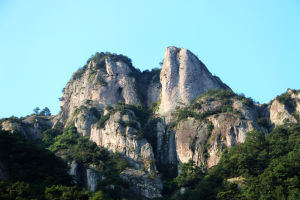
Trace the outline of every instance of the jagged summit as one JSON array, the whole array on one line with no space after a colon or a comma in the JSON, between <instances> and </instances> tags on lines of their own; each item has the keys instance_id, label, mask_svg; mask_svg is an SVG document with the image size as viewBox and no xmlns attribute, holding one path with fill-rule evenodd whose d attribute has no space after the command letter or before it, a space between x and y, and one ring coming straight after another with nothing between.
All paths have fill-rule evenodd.
<instances>
[{"instance_id":1,"label":"jagged summit","mask_svg":"<svg viewBox=\"0 0 300 200\"><path fill-rule=\"evenodd\" d=\"M61 100L61 105L60 120L64 123L70 119L77 108L88 103L99 109L103 109L107 105L122 102L128 104L138 104L148 106L152 103L161 102L158 112L162 114L168 113L173 110L176 106L189 104L189 102L204 92L209 89L222 88L229 88L219 78L212 75L201 61L192 53L188 50L183 48L177 48L172 46L167 48L164 56L164 60L161 72L157 69L151 72L143 72L133 67L130 59L123 55L119 55L110 53L96 53L92 58L88 59L87 64L72 75L64 90Z\"/></svg>"},{"instance_id":2,"label":"jagged summit","mask_svg":"<svg viewBox=\"0 0 300 200\"><path fill-rule=\"evenodd\" d=\"M204 64L191 52L185 48L167 47L162 68L142 72L133 66L130 59L122 55L107 53L97 53L87 61L86 65L74 73L64 89L61 99L61 112L56 116L45 116L33 115L20 119L13 118L0 120L0 128L6 131L19 132L29 139L40 139L55 148L49 148L60 156L66 159L71 168L70 173L78 183L83 184L92 192L96 191L99 184L104 184L114 191L116 182L108 182L116 179L107 179L102 161L98 163L98 155L92 159L86 159L86 155L94 155L96 145L121 156L126 166L114 174L129 185L129 190L147 199L163 198L163 180L181 176L180 171L183 164L195 164L203 172L219 163L222 153L237 144L244 143L249 132L256 130L261 131L266 134L277 126L290 125L300 121L300 90L289 90L276 98L268 104L261 105L242 95L237 95L217 77L212 75ZM89 153L79 153L84 157L70 156L72 151L77 148L70 143L87 144L82 142L87 138L96 144L81 146ZM6 179L5 171L0 162L0 179ZM117 182L116 189L120 190ZM82 139L79 135L86 137Z\"/></svg>"},{"instance_id":3,"label":"jagged summit","mask_svg":"<svg viewBox=\"0 0 300 200\"><path fill-rule=\"evenodd\" d=\"M219 88L228 89L229 87L225 84L217 77L213 76L208 70L204 64L192 53L188 50L183 48L178 48L171 46L165 51L164 60L162 68L160 75L160 81L162 85L161 102L159 113L164 113L168 112L172 110L177 106L188 104L198 96L206 91L210 89L214 89Z\"/></svg>"}]
</instances>

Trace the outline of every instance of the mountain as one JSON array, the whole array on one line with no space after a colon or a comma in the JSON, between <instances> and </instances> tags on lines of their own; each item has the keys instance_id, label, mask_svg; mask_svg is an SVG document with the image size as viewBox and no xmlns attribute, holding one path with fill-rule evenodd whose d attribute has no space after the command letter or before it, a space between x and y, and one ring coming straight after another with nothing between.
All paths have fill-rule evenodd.
<instances>
[{"instance_id":1,"label":"mountain","mask_svg":"<svg viewBox=\"0 0 300 200\"><path fill-rule=\"evenodd\" d=\"M38 141L45 147L67 162L71 168L69 172L74 178L76 184L87 188L92 192L103 191L117 199L125 195L128 191L132 191L144 199L164 198L169 194L167 181L181 179L184 173L182 169L192 163L192 171L199 170L196 177L202 173L206 173L218 167L222 155L227 153L229 148L242 145L247 139L249 133L257 131L267 135L277 127L299 122L300 108L300 91L290 89L267 104L259 104L244 96L236 94L224 83L217 77L212 75L204 64L191 52L185 48L168 47L165 52L162 68L143 72L133 67L130 59L123 55L108 53L97 53L87 61L86 65L74 73L64 89L60 101L61 109L58 115L54 116L33 115L23 118L10 118L1 120L1 130L13 133L19 133L29 140ZM10 175L4 173L7 166L0 162L0 179L9 179ZM176 190L183 194L189 186L181 187L179 183ZM115 197L117 188L122 191ZM116 162L125 163L118 167ZM109 155L103 154L106 150Z\"/></svg>"}]
</instances>

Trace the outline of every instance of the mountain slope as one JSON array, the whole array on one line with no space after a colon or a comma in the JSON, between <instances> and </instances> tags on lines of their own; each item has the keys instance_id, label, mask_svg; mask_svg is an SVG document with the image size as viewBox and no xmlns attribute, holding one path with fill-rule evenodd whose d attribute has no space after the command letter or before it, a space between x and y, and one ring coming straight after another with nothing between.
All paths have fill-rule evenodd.
<instances>
[{"instance_id":1,"label":"mountain slope","mask_svg":"<svg viewBox=\"0 0 300 200\"><path fill-rule=\"evenodd\" d=\"M300 92L296 90L289 90L276 98L268 104L257 104L250 98L235 94L230 88L217 77L212 75L203 63L192 53L187 49L172 47L167 47L165 54L162 68L143 72L133 67L130 59L122 55L107 53L97 53L87 61L86 65L74 73L64 89L61 99L61 110L58 115L49 117L34 115L20 119L13 118L1 120L1 129L14 133L19 131L30 140L37 140L56 154L66 160L70 167L70 174L74 177L77 184L86 187L93 192L102 191L113 199L118 199L125 195L127 189L139 194L141 198L151 199L168 197L172 194L179 198L178 193L185 193L185 187L189 192L196 188L191 185L207 180L202 178L222 161L222 154L232 147L241 145L247 141L248 132L257 131L267 134L278 126L298 122L300 111ZM0 177L5 178L5 163L0 168ZM116 167L114 158L125 165ZM102 163L106 163L112 170L104 168ZM108 160L109 155L117 156ZM237 177L219 177L220 179ZM216 179L212 184L219 184ZM190 180L188 176L196 176ZM221 188L217 192L225 190ZM117 194L117 190L123 191Z\"/></svg>"}]
</instances>

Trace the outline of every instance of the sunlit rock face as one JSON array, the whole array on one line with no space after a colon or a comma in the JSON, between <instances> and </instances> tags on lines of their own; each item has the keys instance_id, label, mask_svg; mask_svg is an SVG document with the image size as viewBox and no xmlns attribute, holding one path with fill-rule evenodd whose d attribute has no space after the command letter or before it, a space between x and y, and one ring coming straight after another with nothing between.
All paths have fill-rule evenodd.
<instances>
[{"instance_id":1,"label":"sunlit rock face","mask_svg":"<svg viewBox=\"0 0 300 200\"><path fill-rule=\"evenodd\" d=\"M190 108L193 112L201 114L211 112L212 114L202 119L198 119L193 117L189 117L179 122L175 128L176 148L178 162L178 166L189 161L189 160L193 160L195 164L205 169L214 166L218 163L223 151L227 148L229 148L239 143L243 143L245 141L247 133L254 130L261 130L267 132L264 128L259 126L257 122L258 115L258 111L254 105L250 107L245 105L240 98L234 96L226 99L211 97L205 97L197 99L196 102L199 108ZM214 114L216 110L220 110L224 105L227 101L231 111L219 111L218 113Z\"/></svg>"},{"instance_id":2,"label":"sunlit rock face","mask_svg":"<svg viewBox=\"0 0 300 200\"><path fill-rule=\"evenodd\" d=\"M151 199L161 197L162 189L162 183L159 174L168 173L180 173L180 165L191 160L205 170L218 164L223 151L239 143L245 142L248 131L258 130L266 133L273 128L286 122L293 123L298 120L300 112L300 91L288 90L288 105L276 98L268 104L261 105L253 102L243 96L234 94L219 78L211 74L203 63L192 53L185 48L168 47L165 52L162 68L149 71L141 72L133 67L129 59L121 55L100 53L89 59L86 65L75 73L65 87L61 99L61 112L49 121L55 125L59 122L66 127L74 125L80 135L88 137L100 147L104 147L111 152L118 152L127 160L130 167L121 173L120 177L126 182L133 191L146 198ZM96 191L101 176L92 166L80 170L77 164L72 162L70 173L82 180L90 191ZM146 109L152 109L151 119L146 122L136 116L135 111L128 108L112 112L108 108L116 105L127 104L141 105ZM187 108L196 115L205 115L205 117L197 117L189 115L182 119L177 121L176 112L183 108ZM213 96L207 90L224 89L233 93L228 98ZM146 124L152 120L156 122L152 124L153 128L148 134L149 138L139 135ZM2 130L13 130L15 126L20 130L24 128L10 122L2 122ZM99 122L102 117L108 117L100 127ZM36 138L40 137L42 131L37 131ZM194 108L190 107L194 102L198 103ZM136 126L128 125L135 120ZM39 130L37 125L34 130Z\"/></svg>"},{"instance_id":3,"label":"sunlit rock face","mask_svg":"<svg viewBox=\"0 0 300 200\"><path fill-rule=\"evenodd\" d=\"M156 171L155 161L152 146L148 143L146 139L137 138L137 129L129 126L124 126L121 122L125 123L133 119L133 112L129 111L126 115L119 112L112 114L109 119L105 122L105 126L103 128L99 128L96 124L92 126L90 140L94 141L99 147L104 147L113 152L118 152L126 158L131 166L137 169L145 170L149 172Z\"/></svg>"},{"instance_id":4,"label":"sunlit rock face","mask_svg":"<svg viewBox=\"0 0 300 200\"><path fill-rule=\"evenodd\" d=\"M135 70L126 63L118 60L114 61L108 57L105 58L105 63L100 66L92 59L85 67L74 73L71 79L67 84L61 98L61 110L59 117L62 122L68 121L72 116L76 109L82 105L89 104L99 109L104 108L105 105L110 104L115 104L119 102L123 102L127 104L142 104L137 93L136 82L136 78L132 75Z\"/></svg>"},{"instance_id":5,"label":"sunlit rock face","mask_svg":"<svg viewBox=\"0 0 300 200\"><path fill-rule=\"evenodd\" d=\"M285 103L282 99L280 102L280 97L275 98L271 103L269 106L269 114L270 122L275 126L281 125L288 122L293 123L297 122L297 118L299 118L300 112L300 92L296 90L294 90L288 89L286 93L282 94L286 96L285 101Z\"/></svg>"},{"instance_id":6,"label":"sunlit rock face","mask_svg":"<svg viewBox=\"0 0 300 200\"><path fill-rule=\"evenodd\" d=\"M164 114L175 109L176 106L180 106L189 104L193 100L198 96L204 92L209 89L224 88L229 88L221 82L219 78L216 77L211 74L203 63L193 54L189 50L181 48L172 47L168 47L166 51L164 56L164 60L161 71L160 75L160 79L162 87L161 98L161 102L159 112L160 114Z\"/></svg>"}]
</instances>

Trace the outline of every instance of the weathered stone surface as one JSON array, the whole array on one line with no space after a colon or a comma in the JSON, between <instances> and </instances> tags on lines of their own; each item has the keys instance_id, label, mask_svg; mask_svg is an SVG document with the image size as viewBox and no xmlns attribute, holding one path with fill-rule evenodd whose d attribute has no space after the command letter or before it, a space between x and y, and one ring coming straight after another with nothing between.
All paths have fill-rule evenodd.
<instances>
[{"instance_id":1,"label":"weathered stone surface","mask_svg":"<svg viewBox=\"0 0 300 200\"><path fill-rule=\"evenodd\" d=\"M75 109L86 103L86 101L90 101L95 107L102 108L108 104L115 104L118 102L123 102L127 104L141 104L140 100L138 97L136 86L136 82L135 78L131 74L133 73L133 69L129 67L125 62L119 61L115 62L108 57L105 60L105 65L106 71L96 68L97 64L92 60L88 63L87 67L83 69L83 73L81 74L79 78L74 79L75 73L67 84L64 90L61 100L61 105L60 120L63 122L67 121L72 115L74 113Z\"/></svg>"},{"instance_id":2,"label":"weathered stone surface","mask_svg":"<svg viewBox=\"0 0 300 200\"><path fill-rule=\"evenodd\" d=\"M247 132L254 130L254 122L250 120L243 120L233 114L227 113L223 113L221 114L212 116L208 119L212 122L214 128L208 141L208 153L209 155L207 161L207 167L209 168L217 164L220 158L222 153L226 148L231 147L238 143L244 143L246 136ZM255 127L258 129L260 127Z\"/></svg>"},{"instance_id":3,"label":"weathered stone surface","mask_svg":"<svg viewBox=\"0 0 300 200\"><path fill-rule=\"evenodd\" d=\"M157 172L157 167L165 172L172 168L176 171L179 165L192 160L204 169L209 168L217 164L223 151L237 144L245 141L247 132L257 129L267 133L269 127L259 127L258 118L264 118L275 126L280 125L287 121L296 122L296 114L300 114L300 92L292 90L287 91L295 102L295 113L290 113L289 109L275 99L271 104L264 106L256 104L252 105L247 99L235 96L227 99L208 97L199 100L200 106L193 111L199 114L210 112L214 113L203 118L189 117L180 121L174 128L169 127L176 119L171 113L179 107L187 106L193 100L208 90L218 88L229 89L219 78L212 75L205 66L196 56L186 49L173 47L168 47L165 53L163 65L161 70L147 71L141 72L133 68L127 61L106 57L101 69L92 58L85 67L74 74L64 90L61 100L61 111L54 121L61 122L66 126L74 124L80 134L84 136L89 136L98 146L107 148L110 152L119 152L129 163L133 169L127 169L121 174L121 178L130 184L131 189L147 198L154 198L161 197L162 185L161 180L154 176ZM130 127L127 122L137 119L132 111L110 113L107 106L122 102L126 104L139 104L148 106L157 101L161 102L155 116L157 121L155 129L152 134L156 137L154 143L151 139L151 143L137 134L141 126L139 121L137 127ZM85 184L91 191L95 191L100 176L94 169L89 168L79 173L84 174ZM102 128L98 128L97 125L100 115L110 115ZM17 125L4 124L3 129L11 129ZM72 173L77 176L74 163L71 167Z\"/></svg>"},{"instance_id":4,"label":"weathered stone surface","mask_svg":"<svg viewBox=\"0 0 300 200\"><path fill-rule=\"evenodd\" d=\"M224 150L233 146L238 143L243 143L245 140L247 132L254 130L254 129L266 132L266 130L258 125L257 120L259 115L255 105L250 106L244 105L242 97L234 96L224 99L219 97L205 96L199 99L195 102L198 106L194 108L189 108L193 112L201 114L206 113L212 113L204 119L196 119L192 117L189 117L179 122L175 128L176 136L176 150L179 164L188 162L189 160L193 160L195 164L204 168L209 168L217 164ZM225 110L220 113L220 111L224 105L226 105Z\"/></svg>"},{"instance_id":5,"label":"weathered stone surface","mask_svg":"<svg viewBox=\"0 0 300 200\"><path fill-rule=\"evenodd\" d=\"M75 161L73 161L69 163L70 168L69 173L69 174L74 177L74 180L76 184L82 185L86 187L90 192L94 192L98 189L97 187L100 181L100 172L95 168L96 167L91 165L88 167L87 168L82 165L79 164Z\"/></svg>"},{"instance_id":6,"label":"weathered stone surface","mask_svg":"<svg viewBox=\"0 0 300 200\"><path fill-rule=\"evenodd\" d=\"M141 170L137 170L131 169L128 168L121 173L120 176L125 182L129 183L130 187L130 189L139 194L147 198L151 199L163 197L162 196L161 194L163 187L162 181L158 178L152 177L148 173Z\"/></svg>"},{"instance_id":7,"label":"weathered stone surface","mask_svg":"<svg viewBox=\"0 0 300 200\"><path fill-rule=\"evenodd\" d=\"M296 122L296 120L289 112L285 105L281 103L276 99L274 99L270 107L270 119L271 123L275 125L276 126L284 124L286 122Z\"/></svg>"},{"instance_id":8,"label":"weathered stone surface","mask_svg":"<svg viewBox=\"0 0 300 200\"><path fill-rule=\"evenodd\" d=\"M74 125L77 129L78 133L79 133L83 136L90 136L91 130L91 126L96 123L101 115L102 111L103 110L99 110L91 105L85 104L76 109L72 117L68 119L66 127L67 126L71 125L69 124L74 124Z\"/></svg>"},{"instance_id":9,"label":"weathered stone surface","mask_svg":"<svg viewBox=\"0 0 300 200\"><path fill-rule=\"evenodd\" d=\"M90 192L95 192L97 189L98 184L100 179L99 177L99 173L96 169L95 170L93 166L90 166L90 167L86 169L87 181L87 187Z\"/></svg>"},{"instance_id":10,"label":"weathered stone surface","mask_svg":"<svg viewBox=\"0 0 300 200\"><path fill-rule=\"evenodd\" d=\"M177 152L178 162L179 166L182 163L187 163L190 159L194 161L196 165L203 166L205 163L204 152L203 152L207 139L209 135L208 134L207 123L199 121L196 121L196 120L192 118L188 118L180 123L176 129L176 148Z\"/></svg>"},{"instance_id":11,"label":"weathered stone surface","mask_svg":"<svg viewBox=\"0 0 300 200\"><path fill-rule=\"evenodd\" d=\"M75 183L80 184L82 181L83 183L81 172L79 165L76 161L71 161L73 162L68 163L70 167L69 174L74 177L74 179Z\"/></svg>"},{"instance_id":12,"label":"weathered stone surface","mask_svg":"<svg viewBox=\"0 0 300 200\"><path fill-rule=\"evenodd\" d=\"M52 117L36 116L33 115L26 118L22 120L18 120L8 119L3 121L1 125L2 129L2 130L9 131L13 133L18 132L22 134L28 139L33 140L41 138L42 132L52 127Z\"/></svg>"},{"instance_id":13,"label":"weathered stone surface","mask_svg":"<svg viewBox=\"0 0 300 200\"><path fill-rule=\"evenodd\" d=\"M177 171L177 155L176 148L175 135L175 131L170 129L162 119L161 119L157 122L156 127L156 139L157 137L156 146L156 158L160 168L158 169L162 170L166 173L173 173Z\"/></svg>"},{"instance_id":14,"label":"weathered stone surface","mask_svg":"<svg viewBox=\"0 0 300 200\"><path fill-rule=\"evenodd\" d=\"M173 47L168 47L165 53L163 65L161 70L160 79L162 87L161 98L161 102L159 110L159 114L164 114L175 109L176 106L187 105L193 100L208 89L227 88L227 86L221 82L219 78L213 76L208 70L205 66L196 56L186 49Z\"/></svg>"},{"instance_id":15,"label":"weathered stone surface","mask_svg":"<svg viewBox=\"0 0 300 200\"><path fill-rule=\"evenodd\" d=\"M113 152L118 152L125 157L128 161L130 165L137 169L144 169L150 172L156 170L155 161L152 146L148 143L146 139L137 139L137 129L127 126L120 124L120 121L126 122L130 120L134 119L134 114L131 112L124 114L119 113L121 112L117 112L112 114L105 124L104 128L99 129L96 124L92 126L90 139L96 143L99 147L104 147Z\"/></svg>"}]
</instances>

